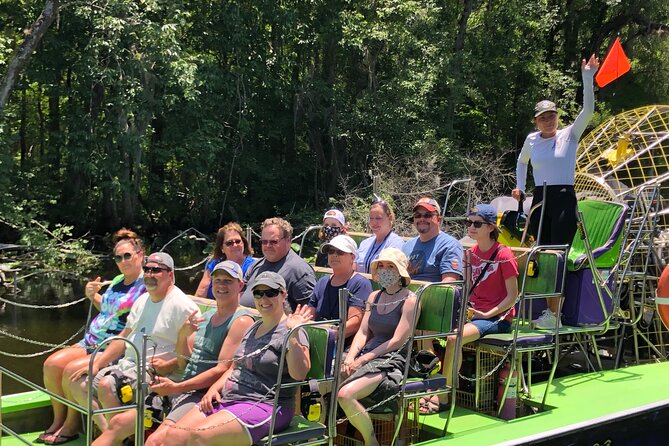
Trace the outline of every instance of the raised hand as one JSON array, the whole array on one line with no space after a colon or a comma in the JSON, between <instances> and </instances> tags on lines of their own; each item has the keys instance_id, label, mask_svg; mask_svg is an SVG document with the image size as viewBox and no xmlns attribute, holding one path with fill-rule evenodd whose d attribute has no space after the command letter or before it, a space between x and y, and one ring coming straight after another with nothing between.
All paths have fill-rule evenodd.
<instances>
[{"instance_id":1,"label":"raised hand","mask_svg":"<svg viewBox=\"0 0 669 446\"><path fill-rule=\"evenodd\" d=\"M198 330L199 326L205 319L201 317L197 317L198 310L194 310L186 319L182 325L179 331L185 330L188 335L194 333Z\"/></svg>"},{"instance_id":2,"label":"raised hand","mask_svg":"<svg viewBox=\"0 0 669 446\"><path fill-rule=\"evenodd\" d=\"M102 287L104 283L101 281L101 277L98 276L95 280L91 281L88 282L85 287L85 294L87 298L92 299L99 291Z\"/></svg>"},{"instance_id":3,"label":"raised hand","mask_svg":"<svg viewBox=\"0 0 669 446\"><path fill-rule=\"evenodd\" d=\"M286 325L289 330L301 324L311 321L313 318L313 314L306 305L298 305L294 312L287 317Z\"/></svg>"},{"instance_id":4,"label":"raised hand","mask_svg":"<svg viewBox=\"0 0 669 446\"><path fill-rule=\"evenodd\" d=\"M586 59L582 59L581 70L584 71L592 71L593 73L597 71L600 65L599 59L597 57L596 58L594 52L590 57L588 61L586 63Z\"/></svg>"}]
</instances>

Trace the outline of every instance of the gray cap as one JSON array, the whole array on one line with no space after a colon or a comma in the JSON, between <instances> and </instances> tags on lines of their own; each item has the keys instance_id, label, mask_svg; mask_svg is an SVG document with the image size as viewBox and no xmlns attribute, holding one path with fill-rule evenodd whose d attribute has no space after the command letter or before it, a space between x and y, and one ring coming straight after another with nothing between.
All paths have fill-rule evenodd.
<instances>
[{"instance_id":1,"label":"gray cap","mask_svg":"<svg viewBox=\"0 0 669 446\"><path fill-rule=\"evenodd\" d=\"M170 271L174 271L174 261L172 257L168 254L164 252L157 252L153 253L146 258L145 264L151 263L155 263L167 267Z\"/></svg>"},{"instance_id":2,"label":"gray cap","mask_svg":"<svg viewBox=\"0 0 669 446\"><path fill-rule=\"evenodd\" d=\"M535 114L534 116L535 118L546 112L557 112L557 108L555 103L551 101L547 100L542 100L535 105Z\"/></svg>"},{"instance_id":3,"label":"gray cap","mask_svg":"<svg viewBox=\"0 0 669 446\"><path fill-rule=\"evenodd\" d=\"M286 290L286 284L284 278L279 274L275 272L269 271L264 271L259 274L255 279L253 284L252 289L253 290L260 285L264 285L269 287L273 289L279 289Z\"/></svg>"},{"instance_id":4,"label":"gray cap","mask_svg":"<svg viewBox=\"0 0 669 446\"><path fill-rule=\"evenodd\" d=\"M241 268L236 262L229 260L224 260L216 265L213 270L211 274L213 276L220 271L227 273L231 277L240 281L243 281L243 273Z\"/></svg>"}]
</instances>

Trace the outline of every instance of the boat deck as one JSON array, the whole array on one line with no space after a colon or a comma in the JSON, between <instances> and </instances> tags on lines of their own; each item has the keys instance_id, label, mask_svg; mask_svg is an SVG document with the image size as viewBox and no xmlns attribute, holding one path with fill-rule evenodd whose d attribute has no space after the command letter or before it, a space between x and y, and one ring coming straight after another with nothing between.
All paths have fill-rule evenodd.
<instances>
[{"instance_id":1,"label":"boat deck","mask_svg":"<svg viewBox=\"0 0 669 446\"><path fill-rule=\"evenodd\" d=\"M420 446L495 445L529 444L547 434L558 435L562 433L577 430L610 420L623 418L639 412L657 407L669 407L669 386L661 385L669 374L669 362L663 362L600 372L573 375L555 379L548 399L549 409L541 413L509 421L505 421L457 407L449 427L447 437L422 442ZM443 427L446 414L421 416L419 420L425 431L438 432ZM10 446L26 444L14 438L2 437L2 446ZM533 388L535 399L539 401L545 388L545 384L536 384ZM27 441L32 442L41 432L35 432L22 435ZM81 436L77 440L67 443L73 446L85 445L85 439Z\"/></svg>"},{"instance_id":2,"label":"boat deck","mask_svg":"<svg viewBox=\"0 0 669 446\"><path fill-rule=\"evenodd\" d=\"M579 374L555 379L547 401L550 409L534 415L507 421L483 415L461 408L457 408L448 429L449 433L446 437L423 442L422 446L447 444L448 446L469 445L528 444L540 435L544 436L550 432L557 435L563 432L581 429L614 418L626 417L645 408L669 406L669 386L659 385L669 377L669 363L665 362L585 374ZM419 419L425 430L441 430L445 421L445 414L423 416ZM545 384L535 384L533 388L533 396L539 402L545 389ZM604 444L607 438L602 438L599 443Z\"/></svg>"}]
</instances>

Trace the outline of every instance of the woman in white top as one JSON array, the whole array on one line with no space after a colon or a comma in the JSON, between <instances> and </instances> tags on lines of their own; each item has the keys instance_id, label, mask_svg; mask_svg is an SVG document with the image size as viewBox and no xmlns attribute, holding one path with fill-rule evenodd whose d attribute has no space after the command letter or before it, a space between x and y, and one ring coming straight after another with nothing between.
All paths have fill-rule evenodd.
<instances>
[{"instance_id":1,"label":"woman in white top","mask_svg":"<svg viewBox=\"0 0 669 446\"><path fill-rule=\"evenodd\" d=\"M579 139L586 128L594 112L594 95L593 78L599 67L599 60L593 54L588 61L582 59L581 68L583 83L583 108L572 125L558 130L559 121L556 104L548 100L544 100L536 104L534 119L537 130L527 136L520 154L517 165L517 185L511 195L519 201L525 190L528 163L532 163L535 187L533 193L532 208L543 201L544 181L546 185L546 199L543 223L538 244L544 245L559 244L571 244L576 231L576 198L574 190L576 155ZM559 299L547 299L548 308L535 323L538 328L550 328L555 326L555 317L559 304ZM538 208L530 217L528 233L536 239L539 227L540 212Z\"/></svg>"},{"instance_id":2,"label":"woman in white top","mask_svg":"<svg viewBox=\"0 0 669 446\"><path fill-rule=\"evenodd\" d=\"M370 205L369 216L369 226L373 235L361 242L357 254L357 271L363 273L370 273L370 265L378 256L383 249L390 248L394 248L401 249L404 243L403 239L393 231L393 224L395 219L395 215L389 205L384 200L378 199Z\"/></svg>"}]
</instances>

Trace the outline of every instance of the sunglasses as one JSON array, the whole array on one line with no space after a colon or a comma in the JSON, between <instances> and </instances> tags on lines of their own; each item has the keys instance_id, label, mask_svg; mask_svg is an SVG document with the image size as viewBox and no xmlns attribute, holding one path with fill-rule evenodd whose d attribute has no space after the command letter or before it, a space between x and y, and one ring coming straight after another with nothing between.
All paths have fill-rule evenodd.
<instances>
[{"instance_id":1,"label":"sunglasses","mask_svg":"<svg viewBox=\"0 0 669 446\"><path fill-rule=\"evenodd\" d=\"M330 247L326 249L325 252L328 255L333 255L335 254L339 256L342 256L348 253L332 247Z\"/></svg>"},{"instance_id":2,"label":"sunglasses","mask_svg":"<svg viewBox=\"0 0 669 446\"><path fill-rule=\"evenodd\" d=\"M122 261L127 261L131 260L134 255L134 253L125 253L122 255L116 255L116 254L112 256L113 260L117 263L119 263Z\"/></svg>"},{"instance_id":3,"label":"sunglasses","mask_svg":"<svg viewBox=\"0 0 669 446\"><path fill-rule=\"evenodd\" d=\"M264 297L270 298L274 298L280 294L280 290L271 289L267 289L265 290L253 290L253 297L256 299L260 299Z\"/></svg>"},{"instance_id":4,"label":"sunglasses","mask_svg":"<svg viewBox=\"0 0 669 446\"><path fill-rule=\"evenodd\" d=\"M235 239L231 240L228 240L224 242L225 245L229 247L242 244L244 242L240 239Z\"/></svg>"},{"instance_id":5,"label":"sunglasses","mask_svg":"<svg viewBox=\"0 0 669 446\"><path fill-rule=\"evenodd\" d=\"M429 219L436 215L435 213L414 213L413 216L414 219L421 219L421 218L425 219Z\"/></svg>"},{"instance_id":6,"label":"sunglasses","mask_svg":"<svg viewBox=\"0 0 669 446\"><path fill-rule=\"evenodd\" d=\"M159 274L166 271L171 271L167 268L155 267L149 267L145 266L144 265L143 270L145 274L153 274L151 275Z\"/></svg>"},{"instance_id":7,"label":"sunglasses","mask_svg":"<svg viewBox=\"0 0 669 446\"><path fill-rule=\"evenodd\" d=\"M277 246L282 239L278 239L274 240L262 240L260 241L263 246Z\"/></svg>"},{"instance_id":8,"label":"sunglasses","mask_svg":"<svg viewBox=\"0 0 669 446\"><path fill-rule=\"evenodd\" d=\"M474 226L474 228L480 228L484 225L487 225L491 223L480 221L472 221L467 219L465 222L466 227Z\"/></svg>"}]
</instances>

